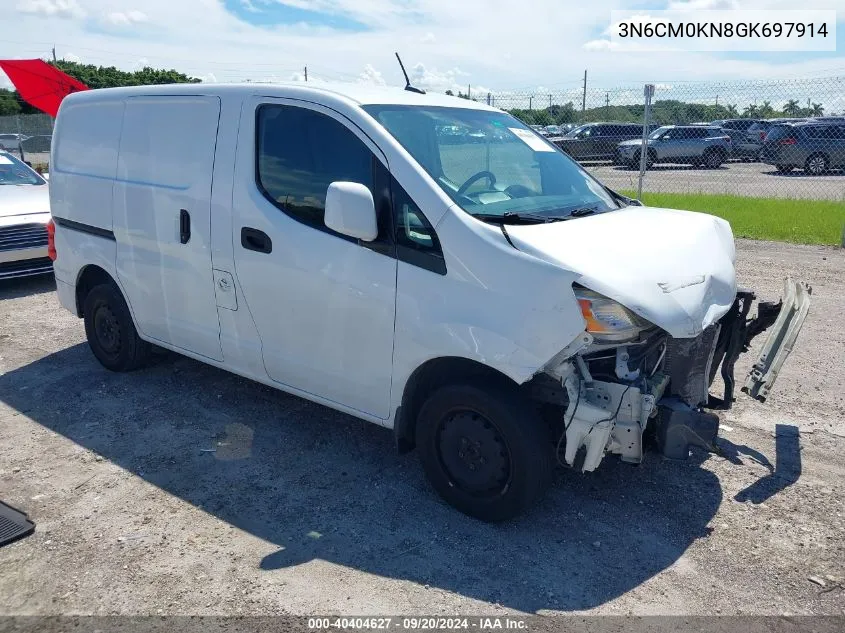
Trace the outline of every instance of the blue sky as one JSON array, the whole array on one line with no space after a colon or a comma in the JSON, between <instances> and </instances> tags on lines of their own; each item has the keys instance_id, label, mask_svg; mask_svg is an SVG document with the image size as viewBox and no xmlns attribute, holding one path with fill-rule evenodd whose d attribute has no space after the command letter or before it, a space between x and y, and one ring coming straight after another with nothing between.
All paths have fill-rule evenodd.
<instances>
[{"instance_id":1,"label":"blue sky","mask_svg":"<svg viewBox=\"0 0 845 633\"><path fill-rule=\"evenodd\" d=\"M401 85L402 77L392 53L399 50L415 82L433 90L465 90L469 84L476 93L578 92L585 68L589 71L589 90L602 91L649 82L746 81L845 75L845 0L808 0L799 4L801 9L838 9L837 52L828 53L619 53L603 45L613 10L652 10L682 7L691 8L796 9L795 0L592 0L577 6L557 0L11 0L0 2L0 23L10 26L0 33L0 54L5 57L46 57L55 44L59 57L132 69L145 65L171 67L208 81L301 80L306 65L312 80L362 81Z\"/></svg>"}]
</instances>

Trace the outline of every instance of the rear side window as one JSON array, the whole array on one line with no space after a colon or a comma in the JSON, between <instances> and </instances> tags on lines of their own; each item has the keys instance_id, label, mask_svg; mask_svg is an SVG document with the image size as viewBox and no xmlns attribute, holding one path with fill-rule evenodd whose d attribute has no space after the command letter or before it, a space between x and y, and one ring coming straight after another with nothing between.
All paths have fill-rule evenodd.
<instances>
[{"instance_id":1,"label":"rear side window","mask_svg":"<svg viewBox=\"0 0 845 633\"><path fill-rule=\"evenodd\" d=\"M57 139L54 169L81 175L103 178L114 178L116 173L118 150L124 111L124 102L81 103L68 104L62 108L59 124L60 133Z\"/></svg>"},{"instance_id":2,"label":"rear side window","mask_svg":"<svg viewBox=\"0 0 845 633\"><path fill-rule=\"evenodd\" d=\"M324 218L327 189L332 182L343 181L361 183L374 192L374 155L354 133L338 121L324 114L299 107L279 105L261 105L257 112L257 180L264 196L285 213L305 224L325 230Z\"/></svg>"},{"instance_id":3,"label":"rear side window","mask_svg":"<svg viewBox=\"0 0 845 633\"><path fill-rule=\"evenodd\" d=\"M788 135L792 131L792 127L788 125L773 125L769 130L766 137L766 141L773 141L781 138Z\"/></svg>"}]
</instances>

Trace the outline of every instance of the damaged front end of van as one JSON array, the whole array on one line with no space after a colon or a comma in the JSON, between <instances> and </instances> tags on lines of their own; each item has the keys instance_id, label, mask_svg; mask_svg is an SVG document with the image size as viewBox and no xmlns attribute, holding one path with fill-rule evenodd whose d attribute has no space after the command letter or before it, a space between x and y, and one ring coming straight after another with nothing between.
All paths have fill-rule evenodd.
<instances>
[{"instance_id":1,"label":"damaged front end of van","mask_svg":"<svg viewBox=\"0 0 845 633\"><path fill-rule=\"evenodd\" d=\"M613 250L587 255L583 267L573 262L580 256L571 249L558 259L568 259L567 267L583 272L573 289L586 329L527 383L533 400L557 406L563 417L558 426L558 448L565 463L585 471L595 470L606 454L615 454L628 463L642 462L646 433L653 434L664 457L684 460L693 446L714 450L720 422L716 412L732 408L737 388L735 365L757 337L768 336L740 389L749 396L764 403L796 341L810 307L811 287L787 277L780 302L760 301L753 291L736 287L733 242L723 239L728 230L720 220L686 217L699 225L695 239L676 248L674 274L662 273L655 260L645 256L634 262L614 261ZM536 253L553 250L531 238L530 230L516 231L521 247ZM638 209L638 214L649 214L656 210Z\"/></svg>"},{"instance_id":2,"label":"damaged front end of van","mask_svg":"<svg viewBox=\"0 0 845 633\"><path fill-rule=\"evenodd\" d=\"M764 403L796 340L809 308L811 288L787 278L783 300L777 303L757 301L754 292L741 289L728 312L694 338L677 338L647 324L620 305L584 288L575 288L589 330L558 357L533 384L536 399L564 405L565 462L573 466L580 451L584 449L580 469L592 472L607 454L618 454L625 463L642 462L645 433L653 430L662 454L670 459L685 459L693 445L711 451L720 426L717 411L732 408L736 385L734 369L739 356L748 351L753 340L768 330L768 339L741 388L743 392ZM618 333L623 322L629 330L638 329L636 339L614 344L608 323ZM718 375L723 387L719 397L709 393Z\"/></svg>"}]
</instances>

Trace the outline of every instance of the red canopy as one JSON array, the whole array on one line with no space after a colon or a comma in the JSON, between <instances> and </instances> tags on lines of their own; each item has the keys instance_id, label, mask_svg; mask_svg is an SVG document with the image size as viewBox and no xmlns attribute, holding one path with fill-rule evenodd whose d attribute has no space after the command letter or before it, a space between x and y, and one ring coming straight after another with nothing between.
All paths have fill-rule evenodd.
<instances>
[{"instance_id":1,"label":"red canopy","mask_svg":"<svg viewBox=\"0 0 845 633\"><path fill-rule=\"evenodd\" d=\"M74 92L89 90L86 85L40 59L29 60L0 60L0 67L7 75L23 99L31 105L54 117L57 115L60 103L65 96Z\"/></svg>"}]
</instances>

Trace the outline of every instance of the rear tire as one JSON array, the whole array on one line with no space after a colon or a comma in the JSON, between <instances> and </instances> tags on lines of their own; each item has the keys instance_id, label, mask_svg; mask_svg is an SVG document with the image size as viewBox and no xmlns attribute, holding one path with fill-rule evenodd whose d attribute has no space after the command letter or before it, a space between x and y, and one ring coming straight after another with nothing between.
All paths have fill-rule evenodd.
<instances>
[{"instance_id":1,"label":"rear tire","mask_svg":"<svg viewBox=\"0 0 845 633\"><path fill-rule=\"evenodd\" d=\"M711 148L704 153L702 161L704 166L708 169L717 169L723 164L725 157L722 152Z\"/></svg>"},{"instance_id":2,"label":"rear tire","mask_svg":"<svg viewBox=\"0 0 845 633\"><path fill-rule=\"evenodd\" d=\"M441 387L432 394L421 407L416 426L416 443L424 470L431 484L444 500L463 513L486 522L496 522L510 519L522 513L538 500L551 481L553 470L553 449L548 430L531 402L522 396L513 385L486 381Z\"/></svg>"},{"instance_id":3,"label":"rear tire","mask_svg":"<svg viewBox=\"0 0 845 633\"><path fill-rule=\"evenodd\" d=\"M84 301L84 324L89 345L94 355L105 368L117 372L125 372L140 368L148 359L151 352L151 345L139 338L128 307L118 288L112 283L97 285L90 290Z\"/></svg>"},{"instance_id":4,"label":"rear tire","mask_svg":"<svg viewBox=\"0 0 845 633\"><path fill-rule=\"evenodd\" d=\"M829 162L826 156L823 154L818 153L808 157L803 168L805 172L814 175L820 175L826 173L829 167Z\"/></svg>"}]
</instances>

